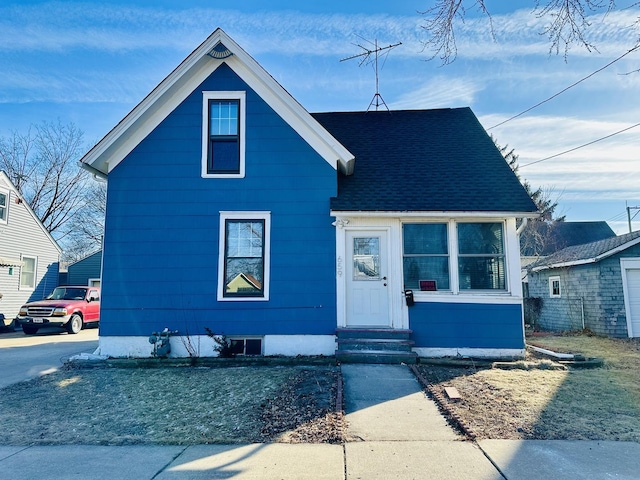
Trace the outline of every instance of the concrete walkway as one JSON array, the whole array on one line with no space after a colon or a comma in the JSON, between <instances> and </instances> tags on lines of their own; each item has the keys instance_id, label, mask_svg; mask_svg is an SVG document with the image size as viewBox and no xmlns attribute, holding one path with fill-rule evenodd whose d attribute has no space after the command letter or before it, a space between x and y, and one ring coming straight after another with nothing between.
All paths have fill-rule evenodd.
<instances>
[{"instance_id":1,"label":"concrete walkway","mask_svg":"<svg viewBox=\"0 0 640 480\"><path fill-rule=\"evenodd\" d=\"M194 480L198 479L277 480L289 479L304 480L400 480L419 479L474 480L493 479L526 480L548 479L597 480L601 479L636 480L640 478L640 443L581 441L527 441L485 440L477 443L466 441L449 427L433 403L425 395L407 367L380 365L343 365L345 406L351 440L344 445L277 444L175 446L38 446L28 447L0 446L0 480L103 480Z\"/></svg>"}]
</instances>

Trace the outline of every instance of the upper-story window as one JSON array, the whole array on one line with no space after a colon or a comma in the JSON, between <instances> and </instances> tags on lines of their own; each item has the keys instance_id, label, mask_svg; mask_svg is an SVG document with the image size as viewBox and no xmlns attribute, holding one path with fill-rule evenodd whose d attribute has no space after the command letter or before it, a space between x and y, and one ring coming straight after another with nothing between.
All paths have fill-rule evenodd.
<instances>
[{"instance_id":1,"label":"upper-story window","mask_svg":"<svg viewBox=\"0 0 640 480\"><path fill-rule=\"evenodd\" d=\"M9 196L7 192L0 191L0 224L7 224L8 212Z\"/></svg>"},{"instance_id":2,"label":"upper-story window","mask_svg":"<svg viewBox=\"0 0 640 480\"><path fill-rule=\"evenodd\" d=\"M206 178L244 178L244 154L245 92L203 92L203 129L202 176Z\"/></svg>"}]
</instances>

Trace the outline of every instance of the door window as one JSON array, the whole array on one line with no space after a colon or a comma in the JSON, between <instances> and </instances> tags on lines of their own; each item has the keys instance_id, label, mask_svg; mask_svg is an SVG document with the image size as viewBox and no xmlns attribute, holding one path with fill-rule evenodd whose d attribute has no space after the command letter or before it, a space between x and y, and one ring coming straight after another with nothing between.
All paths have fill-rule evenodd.
<instances>
[{"instance_id":1,"label":"door window","mask_svg":"<svg viewBox=\"0 0 640 480\"><path fill-rule=\"evenodd\" d=\"M353 280L380 280L380 237L353 237Z\"/></svg>"}]
</instances>

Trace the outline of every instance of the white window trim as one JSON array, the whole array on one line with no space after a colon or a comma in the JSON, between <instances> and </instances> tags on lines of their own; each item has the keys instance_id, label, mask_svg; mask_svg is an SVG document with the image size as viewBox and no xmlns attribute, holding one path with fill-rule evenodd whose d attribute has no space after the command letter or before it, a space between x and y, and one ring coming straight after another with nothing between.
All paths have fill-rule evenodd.
<instances>
[{"instance_id":1,"label":"white window trim","mask_svg":"<svg viewBox=\"0 0 640 480\"><path fill-rule=\"evenodd\" d=\"M549 294L550 298L561 298L562 296L562 289L560 281L560 276L550 276L548 279L549 290ZM558 283L558 287L559 293L554 295L553 290L553 283L557 281Z\"/></svg>"},{"instance_id":2,"label":"white window trim","mask_svg":"<svg viewBox=\"0 0 640 480\"><path fill-rule=\"evenodd\" d=\"M4 206L5 210L5 213L4 218L0 218L0 225L6 225L8 222L10 198L10 193L9 191L2 188L0 188L0 193L5 195L6 197L6 205Z\"/></svg>"},{"instance_id":3,"label":"white window trim","mask_svg":"<svg viewBox=\"0 0 640 480\"><path fill-rule=\"evenodd\" d=\"M24 261L27 258L34 260L33 284L28 286L22 284L23 272L24 267L21 267L20 272L19 289L25 291L31 291L35 290L35 288L37 281L38 257L34 256L22 255L20 259Z\"/></svg>"},{"instance_id":4,"label":"white window trim","mask_svg":"<svg viewBox=\"0 0 640 480\"><path fill-rule=\"evenodd\" d=\"M217 301L233 301L237 302L256 301L268 301L270 292L270 222L271 212L266 211L242 212L226 212L221 211L219 223L219 249ZM224 290L225 252L225 224L226 220L264 220L264 266L263 291L264 295L261 297L224 297Z\"/></svg>"},{"instance_id":5,"label":"white window trim","mask_svg":"<svg viewBox=\"0 0 640 480\"><path fill-rule=\"evenodd\" d=\"M201 174L202 178L244 178L245 174L245 148L246 92L242 91L203 91L202 122L202 143ZM209 100L239 100L239 115L240 119L239 132L239 153L240 157L239 162L239 173L215 174L207 172L209 140Z\"/></svg>"},{"instance_id":6,"label":"white window trim","mask_svg":"<svg viewBox=\"0 0 640 480\"><path fill-rule=\"evenodd\" d=\"M430 292L414 290L414 297L416 302L429 301L433 301L435 297L448 298L450 302L452 298L477 297L499 297L503 298L512 295L510 282L509 278L507 246L507 225L503 220L499 219L478 220L474 219L453 219L446 221L436 219L420 222L415 219L402 221L401 230L404 223L447 223L449 270L449 278L450 288L446 290L441 290ZM503 256L505 260L505 289L488 290L461 290L459 286L459 274L458 261L459 259L457 226L462 223L501 223L503 231Z\"/></svg>"}]
</instances>

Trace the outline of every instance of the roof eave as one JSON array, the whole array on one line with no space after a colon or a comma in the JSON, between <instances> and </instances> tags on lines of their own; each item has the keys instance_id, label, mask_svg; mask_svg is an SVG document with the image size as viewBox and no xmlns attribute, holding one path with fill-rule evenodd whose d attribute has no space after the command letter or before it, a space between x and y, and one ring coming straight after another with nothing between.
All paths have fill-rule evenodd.
<instances>
[{"instance_id":1,"label":"roof eave","mask_svg":"<svg viewBox=\"0 0 640 480\"><path fill-rule=\"evenodd\" d=\"M470 217L493 218L537 218L540 214L529 212L514 212L500 211L496 212L488 211L375 211L353 210L335 210L331 209L331 216L349 216L372 217L421 217L440 218L444 217L453 218L466 218Z\"/></svg>"}]
</instances>

